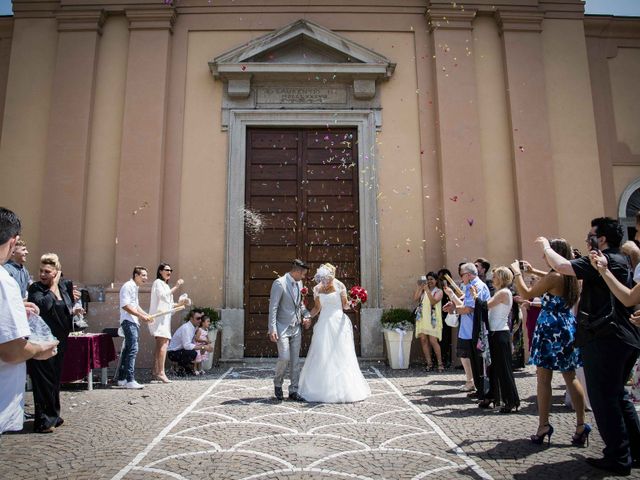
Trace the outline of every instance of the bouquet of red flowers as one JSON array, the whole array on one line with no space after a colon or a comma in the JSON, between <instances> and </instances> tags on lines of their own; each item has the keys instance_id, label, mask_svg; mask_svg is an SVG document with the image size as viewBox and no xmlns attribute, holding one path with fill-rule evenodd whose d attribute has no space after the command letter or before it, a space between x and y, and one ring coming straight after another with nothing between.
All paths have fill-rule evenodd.
<instances>
[{"instance_id":1,"label":"bouquet of red flowers","mask_svg":"<svg viewBox=\"0 0 640 480\"><path fill-rule=\"evenodd\" d=\"M356 285L351 288L348 293L350 298L349 304L351 308L355 308L361 304L366 303L368 296L367 290L360 286Z\"/></svg>"},{"instance_id":2,"label":"bouquet of red flowers","mask_svg":"<svg viewBox=\"0 0 640 480\"><path fill-rule=\"evenodd\" d=\"M300 291L302 304L303 303L306 307L306 297L308 293L308 289L307 287L303 287Z\"/></svg>"}]
</instances>

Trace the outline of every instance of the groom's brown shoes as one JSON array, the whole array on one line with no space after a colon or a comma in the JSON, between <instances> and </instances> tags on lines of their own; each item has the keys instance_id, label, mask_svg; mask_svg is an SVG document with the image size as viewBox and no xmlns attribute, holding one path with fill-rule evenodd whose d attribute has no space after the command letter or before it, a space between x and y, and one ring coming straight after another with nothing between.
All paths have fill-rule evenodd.
<instances>
[{"instance_id":1,"label":"groom's brown shoes","mask_svg":"<svg viewBox=\"0 0 640 480\"><path fill-rule=\"evenodd\" d=\"M283 392L282 387L274 387L274 394L276 399L279 400L283 400Z\"/></svg>"}]
</instances>

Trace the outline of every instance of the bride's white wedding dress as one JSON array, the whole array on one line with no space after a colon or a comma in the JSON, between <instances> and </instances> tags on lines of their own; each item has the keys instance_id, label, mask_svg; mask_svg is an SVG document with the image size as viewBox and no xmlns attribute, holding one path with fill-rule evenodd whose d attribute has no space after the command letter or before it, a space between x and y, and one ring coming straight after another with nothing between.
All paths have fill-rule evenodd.
<instances>
[{"instance_id":1,"label":"bride's white wedding dress","mask_svg":"<svg viewBox=\"0 0 640 480\"><path fill-rule=\"evenodd\" d=\"M322 307L318 321L314 327L312 341L301 373L298 393L306 400L311 402L340 403L361 401L370 396L371 391L369 386L361 372L355 352L352 324L349 318L343 311L341 294L346 294L346 289L340 281L334 281L335 291L328 294L319 293L318 295Z\"/></svg>"}]
</instances>

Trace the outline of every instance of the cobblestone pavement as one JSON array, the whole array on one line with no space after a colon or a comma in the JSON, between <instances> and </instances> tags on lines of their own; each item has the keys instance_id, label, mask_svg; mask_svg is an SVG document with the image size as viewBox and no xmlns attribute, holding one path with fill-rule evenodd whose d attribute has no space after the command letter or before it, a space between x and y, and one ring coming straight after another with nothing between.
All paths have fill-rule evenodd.
<instances>
[{"instance_id":1,"label":"cobblestone pavement","mask_svg":"<svg viewBox=\"0 0 640 480\"><path fill-rule=\"evenodd\" d=\"M427 373L420 369L391 370L379 363L361 365L374 395L357 404L312 404L287 401L277 402L272 396L273 363L224 365L202 378L178 379L170 385L148 384L139 392L112 387L98 388L90 392L69 386L62 393L64 425L52 434L32 434L30 421L22 433L0 436L0 479L206 479L410 479L435 478L598 479L607 477L585 465L584 457L600 456L603 445L595 428L588 449L575 448L569 444L576 417L563 403L564 390L559 376L555 380L551 421L556 430L549 447L531 445L527 439L536 427L534 369L516 373L522 404L521 412L509 415L481 410L459 390L464 376L456 369L441 373ZM640 478L640 470L631 475Z\"/></svg>"}]
</instances>

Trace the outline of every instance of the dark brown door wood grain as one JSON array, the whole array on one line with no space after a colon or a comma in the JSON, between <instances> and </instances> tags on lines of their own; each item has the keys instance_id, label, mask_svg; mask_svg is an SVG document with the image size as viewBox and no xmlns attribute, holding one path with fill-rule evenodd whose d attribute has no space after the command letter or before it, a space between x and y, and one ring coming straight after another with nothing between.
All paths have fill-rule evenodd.
<instances>
[{"instance_id":1,"label":"dark brown door wood grain","mask_svg":"<svg viewBox=\"0 0 640 480\"><path fill-rule=\"evenodd\" d=\"M325 261L337 266L337 276L348 288L360 283L357 142L356 129L271 129L253 128L247 130L246 207L261 216L265 228L256 232L245 228L245 357L277 357L277 348L267 338L269 293L273 280L289 271L291 259L301 258L311 266L306 284L311 293L313 285L311 278L317 267ZM359 314L350 314L354 327L356 350L360 354ZM305 356L313 333L311 328L304 333L301 355ZM305 302L310 310L313 306L313 298L310 292Z\"/></svg>"}]
</instances>

